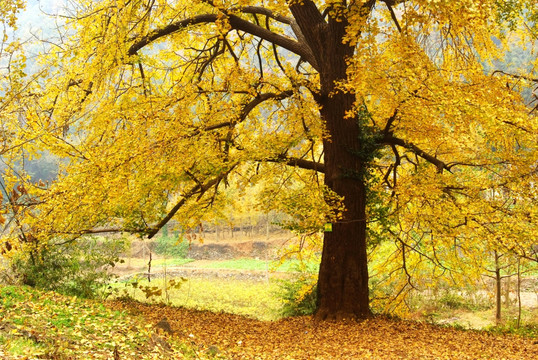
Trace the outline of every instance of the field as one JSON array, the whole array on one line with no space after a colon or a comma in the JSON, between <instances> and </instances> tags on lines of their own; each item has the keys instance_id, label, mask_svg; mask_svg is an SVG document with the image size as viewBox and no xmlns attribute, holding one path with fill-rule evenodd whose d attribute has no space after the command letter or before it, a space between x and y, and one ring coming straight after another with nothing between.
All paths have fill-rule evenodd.
<instances>
[{"instance_id":1,"label":"field","mask_svg":"<svg viewBox=\"0 0 538 360\"><path fill-rule=\"evenodd\" d=\"M203 236L203 244L192 244L198 247L194 253L199 259L181 259L172 257L152 255L151 282L147 282L148 254L143 259L139 244L135 244L133 253L137 253L139 257L126 258L124 264L118 266L117 272L121 277L115 288L114 296L127 296L142 302L167 304L194 309L203 309L242 315L261 320L276 320L282 316L282 309L286 304L282 298L283 290L283 280L292 280L297 277L298 261L279 262L277 255L292 239L284 233L267 237L257 235L247 236L243 234L235 234L234 238L227 238L222 235L218 238L211 234ZM411 309L407 317L415 320L444 325L450 325L468 329L490 329L496 327L493 286L487 288L470 286L463 290L442 289L436 295L417 293L411 297L409 304ZM538 283L535 276L523 280L522 303L522 323L534 328L538 321ZM514 281L504 280L502 315L504 320L502 327L513 330L518 313ZM219 259L214 253L220 251L236 254L236 258ZM253 243L266 243L266 247L252 256ZM181 279L185 280L175 286L169 286L170 279ZM159 293L148 297L146 288L153 288ZM310 271L317 272L317 264L311 264ZM211 248L213 252L201 251L203 247ZM134 281L139 285L136 289L130 284ZM203 254L209 254L208 258L204 258Z\"/></svg>"}]
</instances>

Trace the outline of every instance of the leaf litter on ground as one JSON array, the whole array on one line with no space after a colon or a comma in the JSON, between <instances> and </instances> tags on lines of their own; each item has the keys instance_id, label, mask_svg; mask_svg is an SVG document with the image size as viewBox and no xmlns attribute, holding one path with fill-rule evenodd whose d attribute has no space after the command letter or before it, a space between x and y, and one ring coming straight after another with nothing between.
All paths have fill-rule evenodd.
<instances>
[{"instance_id":1,"label":"leaf litter on ground","mask_svg":"<svg viewBox=\"0 0 538 360\"><path fill-rule=\"evenodd\" d=\"M416 322L395 320L382 317L375 317L364 321L332 322L316 322L311 316L288 318L275 321L260 321L236 315L132 302L115 301L106 303L108 307L138 315L154 325L166 318L171 333L169 337L182 339L194 345L202 354L217 353L221 358L232 359L519 359L538 359L538 340L512 335L495 335L491 333L442 327Z\"/></svg>"},{"instance_id":2,"label":"leaf litter on ground","mask_svg":"<svg viewBox=\"0 0 538 360\"><path fill-rule=\"evenodd\" d=\"M104 306L102 302L81 299L76 297L65 296L52 292L37 291L28 287L0 286L0 359L113 359L115 354L121 354L121 359L159 359L171 352L181 353L183 344L178 342L167 342L165 347L153 328L153 324L147 323L141 318L130 315L125 311L112 309Z\"/></svg>"},{"instance_id":3,"label":"leaf litter on ground","mask_svg":"<svg viewBox=\"0 0 538 360\"><path fill-rule=\"evenodd\" d=\"M180 308L156 304L145 304L133 301L93 301L59 295L53 292L42 292L26 287L0 286L0 358L8 360L23 359L206 359L538 359L538 340L511 335L495 335L487 332L467 331L433 326L429 324L376 317L360 322L316 322L310 316L280 319L276 321L262 321L236 315Z\"/></svg>"}]
</instances>

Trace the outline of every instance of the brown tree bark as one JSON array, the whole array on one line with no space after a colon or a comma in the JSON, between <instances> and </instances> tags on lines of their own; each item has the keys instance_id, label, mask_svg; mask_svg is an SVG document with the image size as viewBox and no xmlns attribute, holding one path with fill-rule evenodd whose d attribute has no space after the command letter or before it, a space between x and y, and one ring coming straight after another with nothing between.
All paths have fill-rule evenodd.
<instances>
[{"instance_id":1,"label":"brown tree bark","mask_svg":"<svg viewBox=\"0 0 538 360\"><path fill-rule=\"evenodd\" d=\"M496 324L498 325L501 323L502 319L501 308L502 310L501 287L501 283L502 279L501 276L500 257L500 256L497 251L494 252L495 258L495 275L496 297L496 310L495 314Z\"/></svg>"},{"instance_id":2,"label":"brown tree bark","mask_svg":"<svg viewBox=\"0 0 538 360\"><path fill-rule=\"evenodd\" d=\"M360 150L359 135L360 128L355 118L345 118L346 111L351 109L354 100L353 96L336 91L322 101L321 115L325 121L330 137L324 141L325 185L344 199L345 210L342 218L333 224L332 231L325 233L318 284L319 305L316 317L323 319L330 318L338 319L353 317L363 318L370 315L366 242L366 188L363 177L364 166L358 154ZM330 78L336 74L324 74Z\"/></svg>"},{"instance_id":3,"label":"brown tree bark","mask_svg":"<svg viewBox=\"0 0 538 360\"><path fill-rule=\"evenodd\" d=\"M320 95L317 100L321 108L321 116L325 123L328 135L324 142L325 183L327 187L343 198L345 207L343 218L333 223L332 231L325 233L318 283L318 306L316 317L323 320L327 319L364 318L370 316L366 240L366 189L364 177L364 164L359 155L361 149L360 138L361 129L356 118L347 116L353 109L355 98L353 94L343 92L335 85L347 77L347 60L353 55L355 48L343 43L347 22L330 19L326 23L311 1L306 0L299 5L291 7L294 16L316 59L320 76Z\"/></svg>"}]
</instances>

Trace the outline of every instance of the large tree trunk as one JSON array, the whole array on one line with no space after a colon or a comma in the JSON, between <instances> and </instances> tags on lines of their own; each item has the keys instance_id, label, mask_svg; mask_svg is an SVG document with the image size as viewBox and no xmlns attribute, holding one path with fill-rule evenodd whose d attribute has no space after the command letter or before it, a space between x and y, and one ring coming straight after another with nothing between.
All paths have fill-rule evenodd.
<instances>
[{"instance_id":1,"label":"large tree trunk","mask_svg":"<svg viewBox=\"0 0 538 360\"><path fill-rule=\"evenodd\" d=\"M354 49L342 43L344 29L340 26L333 26L329 23L321 49L320 66L321 96L320 101L322 118L325 122L329 137L324 141L325 185L344 199L345 210L342 218L333 224L332 232L325 232L318 286L319 304L316 316L321 319L363 318L370 316L366 241L366 189L364 177L364 165L360 157L361 147L359 133L361 129L355 116L349 116L353 108L355 98L354 94L344 93L336 88L335 83L346 78L346 59L353 54Z\"/></svg>"},{"instance_id":2,"label":"large tree trunk","mask_svg":"<svg viewBox=\"0 0 538 360\"><path fill-rule=\"evenodd\" d=\"M339 195L344 197L345 210L343 218L332 225L332 232L325 233L318 285L319 304L316 316L321 319L364 318L370 315L366 242L366 191L364 182L360 179L361 165L359 159L351 154L348 146L357 141L357 130L353 128L352 124L341 124L352 122L352 119L344 120L340 116L338 129L331 131L331 139L325 142L325 184ZM326 114L327 117L335 114Z\"/></svg>"},{"instance_id":3,"label":"large tree trunk","mask_svg":"<svg viewBox=\"0 0 538 360\"><path fill-rule=\"evenodd\" d=\"M355 95L340 91L335 84L347 78L347 61L354 55L355 47L342 43L348 24L345 18L336 19L329 15L327 22L312 0L291 3L290 8L301 32L298 36L311 50L316 62L315 66L320 76L320 94L316 99L321 107L321 115L325 123L328 135L324 142L325 184L333 191L344 198L345 210L341 219L333 223L332 231L325 234L318 284L318 307L316 316L320 319L364 318L370 316L366 243L366 188L364 180L364 165L360 156L360 127L355 116L345 117L353 111Z\"/></svg>"}]
</instances>

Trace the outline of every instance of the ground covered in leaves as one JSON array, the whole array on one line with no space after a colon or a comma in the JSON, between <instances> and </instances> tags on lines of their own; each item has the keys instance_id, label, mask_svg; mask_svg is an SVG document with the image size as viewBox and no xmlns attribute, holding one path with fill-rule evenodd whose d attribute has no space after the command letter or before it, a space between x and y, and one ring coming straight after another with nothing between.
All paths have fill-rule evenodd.
<instances>
[{"instance_id":1,"label":"ground covered in leaves","mask_svg":"<svg viewBox=\"0 0 538 360\"><path fill-rule=\"evenodd\" d=\"M323 322L316 323L309 317L290 318L272 322L264 322L228 314L221 314L155 305L150 305L133 302L114 302L107 305L113 309L125 310L142 317L155 324L167 333L166 337L183 339L191 344L202 354L215 354L219 357L235 359L538 359L538 343L536 339L523 338L507 335L494 335L484 332L458 330L413 322L397 321L384 318L375 318L360 322L337 323Z\"/></svg>"},{"instance_id":2,"label":"ground covered in leaves","mask_svg":"<svg viewBox=\"0 0 538 360\"><path fill-rule=\"evenodd\" d=\"M98 302L63 296L52 292L42 292L25 287L0 286L0 359L12 360L17 359L202 359L538 359L538 340L510 335L494 335L486 332L464 331L413 322L396 321L380 317L361 322L337 323L315 322L309 317L290 318L276 321L260 321L234 315L147 304L131 301Z\"/></svg>"}]
</instances>

